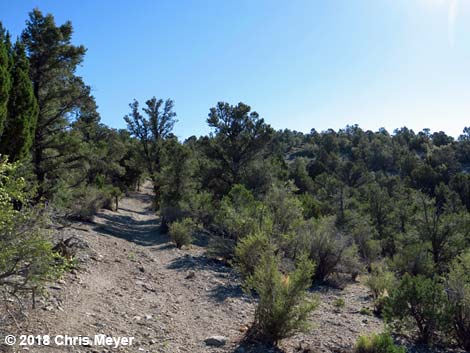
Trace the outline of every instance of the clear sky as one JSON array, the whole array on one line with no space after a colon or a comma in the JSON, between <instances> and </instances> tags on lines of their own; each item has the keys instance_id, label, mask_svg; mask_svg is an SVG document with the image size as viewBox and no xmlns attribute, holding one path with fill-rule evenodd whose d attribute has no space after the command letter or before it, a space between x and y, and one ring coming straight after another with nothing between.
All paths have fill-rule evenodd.
<instances>
[{"instance_id":1,"label":"clear sky","mask_svg":"<svg viewBox=\"0 0 470 353\"><path fill-rule=\"evenodd\" d=\"M405 125L417 131L426 128L459 136L464 126L470 126L470 0L133 0L90 0L70 1L48 0L0 0L0 19L15 36L21 32L29 11L35 7L55 15L58 24L71 19L75 30L73 42L83 44L88 48L84 66L78 71L92 87L104 123L114 127L125 127L122 117L129 112L128 104L134 97L142 103L152 96L174 99L179 121L174 129L179 137L208 133L206 120L209 109L219 101L247 103L277 129L286 128L307 132L311 129L341 128L356 123L365 129L386 128L390 131Z\"/></svg>"}]
</instances>

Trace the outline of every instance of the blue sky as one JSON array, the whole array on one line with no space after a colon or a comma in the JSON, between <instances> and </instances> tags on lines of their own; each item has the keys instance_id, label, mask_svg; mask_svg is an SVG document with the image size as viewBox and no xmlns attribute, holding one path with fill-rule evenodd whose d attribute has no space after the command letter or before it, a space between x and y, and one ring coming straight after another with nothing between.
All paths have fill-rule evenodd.
<instances>
[{"instance_id":1,"label":"blue sky","mask_svg":"<svg viewBox=\"0 0 470 353\"><path fill-rule=\"evenodd\" d=\"M152 96L174 99L179 121L175 127L176 134L181 137L208 133L206 120L209 109L219 101L247 103L277 129L288 128L307 132L311 129L341 128L356 123L365 129L386 128L390 131L405 125L417 131L427 127L434 131L442 130L457 137L464 127L470 124L470 0L231 0L113 0L49 1L33 0L12 1L0 0L0 19L14 35L18 35L24 27L28 12L35 7L55 15L58 24L71 19L75 29L74 42L84 44L88 49L84 65L79 71L93 90L104 123L114 127L126 127L122 118L129 110L128 105L135 97L142 103Z\"/></svg>"}]
</instances>

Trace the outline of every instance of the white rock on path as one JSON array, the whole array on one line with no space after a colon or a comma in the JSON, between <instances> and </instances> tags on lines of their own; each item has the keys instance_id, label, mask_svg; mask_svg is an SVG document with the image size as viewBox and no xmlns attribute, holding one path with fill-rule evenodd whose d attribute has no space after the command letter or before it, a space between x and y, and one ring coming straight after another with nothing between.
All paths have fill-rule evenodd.
<instances>
[{"instance_id":1,"label":"white rock on path","mask_svg":"<svg viewBox=\"0 0 470 353\"><path fill-rule=\"evenodd\" d=\"M205 339L205 344L209 346L213 346L218 347L222 346L226 344L228 339L224 336L220 336L216 335L217 336L212 336Z\"/></svg>"}]
</instances>

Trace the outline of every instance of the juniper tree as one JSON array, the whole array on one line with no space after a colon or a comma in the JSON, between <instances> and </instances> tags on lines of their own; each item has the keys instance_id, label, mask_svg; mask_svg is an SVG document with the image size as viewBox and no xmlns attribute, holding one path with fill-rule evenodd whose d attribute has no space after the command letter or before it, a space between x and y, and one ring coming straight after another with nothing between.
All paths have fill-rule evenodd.
<instances>
[{"instance_id":1,"label":"juniper tree","mask_svg":"<svg viewBox=\"0 0 470 353\"><path fill-rule=\"evenodd\" d=\"M7 46L7 37L3 28L0 23L0 138L1 138L7 116L7 107L9 95L10 87L9 58Z\"/></svg>"},{"instance_id":2,"label":"juniper tree","mask_svg":"<svg viewBox=\"0 0 470 353\"><path fill-rule=\"evenodd\" d=\"M13 64L11 70L11 89L9 93L8 108L7 118L2 138L0 142L0 152L5 155L8 155L11 162L25 158L29 153L32 146L36 127L38 110L37 103L33 90L32 83L29 76L29 62L26 56L25 49L22 43L17 41L13 49Z\"/></svg>"}]
</instances>

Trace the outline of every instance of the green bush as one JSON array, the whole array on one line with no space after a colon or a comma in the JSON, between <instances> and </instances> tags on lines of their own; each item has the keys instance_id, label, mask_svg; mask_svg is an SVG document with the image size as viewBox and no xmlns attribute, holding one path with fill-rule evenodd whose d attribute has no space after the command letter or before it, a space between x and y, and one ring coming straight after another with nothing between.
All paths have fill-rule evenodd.
<instances>
[{"instance_id":1,"label":"green bush","mask_svg":"<svg viewBox=\"0 0 470 353\"><path fill-rule=\"evenodd\" d=\"M193 192L188 195L180 202L181 210L182 212L187 213L199 224L206 226L210 225L213 221L215 216L216 211L215 210L213 196L208 192L201 191L203 192Z\"/></svg>"},{"instance_id":2,"label":"green bush","mask_svg":"<svg viewBox=\"0 0 470 353\"><path fill-rule=\"evenodd\" d=\"M260 230L264 230L272 228L270 219L267 215L267 210L263 203L255 200L253 194L242 185L236 184L232 189L229 194L222 199L219 211L216 217L216 223L228 237L237 241L250 234L252 234Z\"/></svg>"},{"instance_id":3,"label":"green bush","mask_svg":"<svg viewBox=\"0 0 470 353\"><path fill-rule=\"evenodd\" d=\"M114 209L116 205L116 197L118 197L118 188L108 187L99 188L94 186L78 187L73 189L65 184L63 181L57 187L51 203L57 212L58 212L66 218L88 222L92 221L95 214L102 208Z\"/></svg>"},{"instance_id":4,"label":"green bush","mask_svg":"<svg viewBox=\"0 0 470 353\"><path fill-rule=\"evenodd\" d=\"M338 298L333 302L333 306L338 309L343 308L345 305L345 300L342 298Z\"/></svg>"},{"instance_id":5,"label":"green bush","mask_svg":"<svg viewBox=\"0 0 470 353\"><path fill-rule=\"evenodd\" d=\"M344 251L342 254L341 259L337 267L337 270L342 273L350 274L352 280L354 281L357 279L358 275L364 272L364 266L360 260L358 253L358 248L356 244L352 244L344 249Z\"/></svg>"},{"instance_id":6,"label":"green bush","mask_svg":"<svg viewBox=\"0 0 470 353\"><path fill-rule=\"evenodd\" d=\"M25 180L17 175L18 164L9 164L4 160L0 160L0 284L0 292L6 300L11 293L18 299L18 294L25 291L33 291L37 293L41 291L45 282L55 278L62 272L60 266L56 266L57 255L52 251L52 245L44 231L49 221L47 216L41 207L29 207L27 188Z\"/></svg>"},{"instance_id":7,"label":"green bush","mask_svg":"<svg viewBox=\"0 0 470 353\"><path fill-rule=\"evenodd\" d=\"M361 315L372 316L372 314L371 310L367 307L362 307L359 312Z\"/></svg>"},{"instance_id":8,"label":"green bush","mask_svg":"<svg viewBox=\"0 0 470 353\"><path fill-rule=\"evenodd\" d=\"M195 223L189 218L185 218L185 219L171 223L169 227L169 233L172 240L175 244L177 248L182 248L182 246L191 244L192 240L192 235L196 228Z\"/></svg>"},{"instance_id":9,"label":"green bush","mask_svg":"<svg viewBox=\"0 0 470 353\"><path fill-rule=\"evenodd\" d=\"M378 259L380 255L382 249L381 248L380 241L374 239L377 233L374 227L366 220L362 220L361 216L359 214L355 215L353 224L351 226L351 235L355 243L358 247L358 253L370 269L372 263Z\"/></svg>"},{"instance_id":10,"label":"green bush","mask_svg":"<svg viewBox=\"0 0 470 353\"><path fill-rule=\"evenodd\" d=\"M446 290L448 296L447 301L447 309L451 323L451 330L455 338L461 347L467 351L470 351L470 251L458 257L453 263L448 276Z\"/></svg>"},{"instance_id":11,"label":"green bush","mask_svg":"<svg viewBox=\"0 0 470 353\"><path fill-rule=\"evenodd\" d=\"M384 302L386 298L390 292L394 287L396 283L396 279L394 273L383 268L378 266L372 268L372 273L367 277L366 284L369 288L371 290L374 301L375 312L380 315L382 312Z\"/></svg>"},{"instance_id":12,"label":"green bush","mask_svg":"<svg viewBox=\"0 0 470 353\"><path fill-rule=\"evenodd\" d=\"M217 259L222 261L228 264L232 262L234 255L236 247L236 241L230 238L219 236L214 236L210 239L207 251L207 255L211 258Z\"/></svg>"},{"instance_id":13,"label":"green bush","mask_svg":"<svg viewBox=\"0 0 470 353\"><path fill-rule=\"evenodd\" d=\"M404 347L400 347L394 344L393 338L391 336L388 332L377 334L373 334L369 336L360 336L357 341L354 349L354 353L405 353L406 351Z\"/></svg>"},{"instance_id":14,"label":"green bush","mask_svg":"<svg viewBox=\"0 0 470 353\"><path fill-rule=\"evenodd\" d=\"M277 344L281 339L289 337L298 331L305 331L309 326L307 322L308 315L319 305L317 299L309 299L307 290L311 283L311 278L314 272L314 264L304 255L298 263L294 272L284 275L279 271L279 259L270 252L266 252L262 256L258 265L255 270L254 274L247 279L247 287L255 291L259 297L258 305L255 312L254 331L258 339L269 344Z\"/></svg>"},{"instance_id":15,"label":"green bush","mask_svg":"<svg viewBox=\"0 0 470 353\"><path fill-rule=\"evenodd\" d=\"M390 263L391 269L400 274L408 273L414 275L418 275L431 276L434 271L434 265L429 247L423 243L412 243L406 245L395 255ZM412 239L413 235L408 233L404 238Z\"/></svg>"},{"instance_id":16,"label":"green bush","mask_svg":"<svg viewBox=\"0 0 470 353\"><path fill-rule=\"evenodd\" d=\"M266 196L264 202L272 219L273 225L273 234L278 237L285 234L288 234L294 231L303 220L302 209L302 204L294 194L286 187L273 186Z\"/></svg>"},{"instance_id":17,"label":"green bush","mask_svg":"<svg viewBox=\"0 0 470 353\"><path fill-rule=\"evenodd\" d=\"M241 239L238 243L235 249L235 260L236 266L238 270L244 278L251 276L254 272L260 260L260 254L269 250L271 246L269 238L266 233L262 232L258 232Z\"/></svg>"},{"instance_id":18,"label":"green bush","mask_svg":"<svg viewBox=\"0 0 470 353\"><path fill-rule=\"evenodd\" d=\"M397 286L391 292L385 307L385 316L393 324L397 327L404 327L411 330L417 329L419 336L417 341L427 344L432 342L435 338L442 325L445 315L444 309L445 299L445 292L443 287L439 282L437 278L431 279L421 275L415 276L405 274Z\"/></svg>"},{"instance_id":19,"label":"green bush","mask_svg":"<svg viewBox=\"0 0 470 353\"><path fill-rule=\"evenodd\" d=\"M298 196L300 203L301 201L302 211L303 217L306 219L314 218L318 218L320 215L320 206L319 202L310 194L308 193L304 193Z\"/></svg>"},{"instance_id":20,"label":"green bush","mask_svg":"<svg viewBox=\"0 0 470 353\"><path fill-rule=\"evenodd\" d=\"M380 266L375 266L372 270L366 281L366 284L372 292L374 299L378 298L389 293L394 286L396 282L395 276L393 272L387 270Z\"/></svg>"},{"instance_id":21,"label":"green bush","mask_svg":"<svg viewBox=\"0 0 470 353\"><path fill-rule=\"evenodd\" d=\"M316 264L316 268L314 278L318 281L325 281L334 273L341 271L357 270L357 268L353 268L347 265L346 262L354 259L352 252L346 251L349 247L346 239L336 226L334 217L324 217L317 221L313 221L307 222L299 229L298 234L292 242L291 246L293 255L307 251L310 259ZM349 259L346 255L351 256Z\"/></svg>"}]
</instances>

